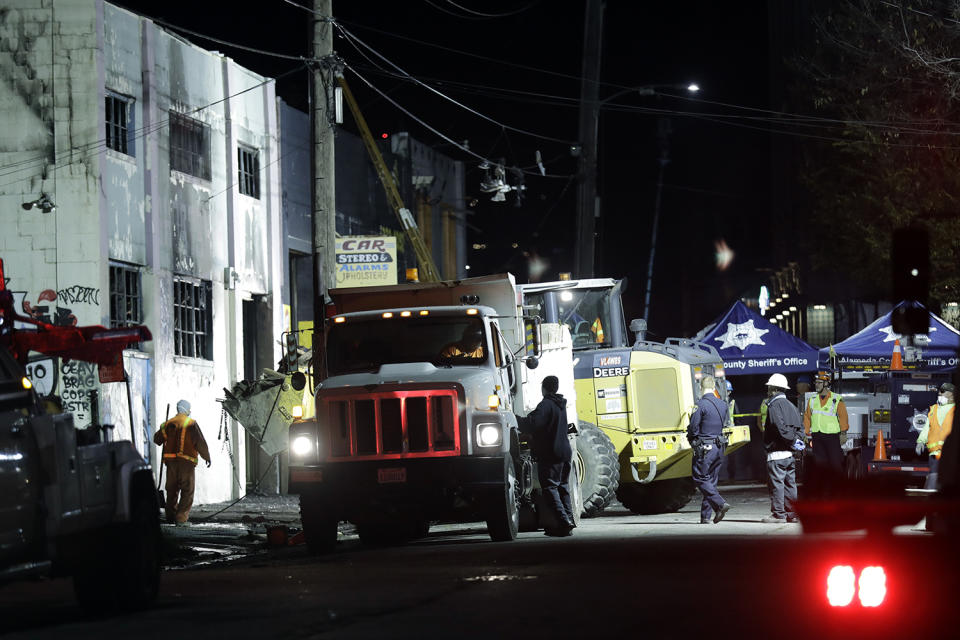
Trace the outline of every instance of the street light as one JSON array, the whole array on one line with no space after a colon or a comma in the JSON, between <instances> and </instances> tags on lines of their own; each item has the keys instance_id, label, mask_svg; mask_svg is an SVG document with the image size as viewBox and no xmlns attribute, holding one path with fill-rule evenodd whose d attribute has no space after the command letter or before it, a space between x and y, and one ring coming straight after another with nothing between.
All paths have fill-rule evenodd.
<instances>
[{"instance_id":1,"label":"street light","mask_svg":"<svg viewBox=\"0 0 960 640\"><path fill-rule=\"evenodd\" d=\"M596 164L598 141L599 109L619 97L629 94L644 96L657 95L657 89L673 89L696 93L701 89L696 83L685 84L650 84L626 88L612 94L601 100L584 99L581 103L580 138L582 145L580 151L580 182L578 190L578 202L575 254L575 266L578 278L589 278L594 276L595 256L595 238L596 220L599 216L598 198L596 180ZM662 188L663 170L669 159L669 121L661 121L661 155L653 222L651 248L647 273L647 285L645 297L644 320L649 318L649 302L652 280L652 273Z\"/></svg>"}]
</instances>

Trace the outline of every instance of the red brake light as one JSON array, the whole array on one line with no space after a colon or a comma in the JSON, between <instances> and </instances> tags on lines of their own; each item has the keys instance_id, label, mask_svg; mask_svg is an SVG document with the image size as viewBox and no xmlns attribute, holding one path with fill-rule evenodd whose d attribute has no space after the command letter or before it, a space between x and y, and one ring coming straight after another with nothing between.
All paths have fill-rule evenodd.
<instances>
[{"instance_id":1,"label":"red brake light","mask_svg":"<svg viewBox=\"0 0 960 640\"><path fill-rule=\"evenodd\" d=\"M879 607L883 602L886 595L886 577L884 569L879 566L869 566L862 569L857 580L853 567L846 565L837 565L832 568L827 578L827 598L830 605L836 607L844 607L850 604L856 594L859 598L862 607Z\"/></svg>"},{"instance_id":2,"label":"red brake light","mask_svg":"<svg viewBox=\"0 0 960 640\"><path fill-rule=\"evenodd\" d=\"M853 600L855 593L855 575L852 567L848 566L836 566L831 569L827 579L827 598L831 606L839 607L849 605Z\"/></svg>"},{"instance_id":3,"label":"red brake light","mask_svg":"<svg viewBox=\"0 0 960 640\"><path fill-rule=\"evenodd\" d=\"M886 593L886 578L884 568L877 566L870 566L863 569L860 575L858 583L858 593L861 604L865 607L876 607L883 603Z\"/></svg>"}]
</instances>

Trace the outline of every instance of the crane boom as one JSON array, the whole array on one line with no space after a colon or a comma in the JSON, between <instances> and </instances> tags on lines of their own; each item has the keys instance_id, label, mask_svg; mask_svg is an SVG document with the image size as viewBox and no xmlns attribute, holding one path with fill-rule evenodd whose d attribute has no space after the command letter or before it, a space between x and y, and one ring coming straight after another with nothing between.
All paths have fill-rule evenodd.
<instances>
[{"instance_id":1,"label":"crane boom","mask_svg":"<svg viewBox=\"0 0 960 640\"><path fill-rule=\"evenodd\" d=\"M430 252L426 246L410 211L405 207L393 176L389 171L355 99L344 78L340 75L337 79L346 102L360 130L361 137L375 167L380 180L384 187L388 201L396 214L404 231L414 248L420 270L420 280L428 282L436 282L440 280L439 271L433 260Z\"/></svg>"}]
</instances>

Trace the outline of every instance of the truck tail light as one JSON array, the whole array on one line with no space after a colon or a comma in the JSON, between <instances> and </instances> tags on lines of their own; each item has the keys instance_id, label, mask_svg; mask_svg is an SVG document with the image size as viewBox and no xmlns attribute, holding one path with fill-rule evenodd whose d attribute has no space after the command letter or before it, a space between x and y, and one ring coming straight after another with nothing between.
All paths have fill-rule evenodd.
<instances>
[{"instance_id":1,"label":"truck tail light","mask_svg":"<svg viewBox=\"0 0 960 640\"><path fill-rule=\"evenodd\" d=\"M827 598L830 605L836 607L845 607L852 603L855 595L858 597L862 607L879 607L883 602L886 595L886 575L882 566L869 566L862 569L858 579L852 567L847 565L837 565L832 568L827 578Z\"/></svg>"}]
</instances>

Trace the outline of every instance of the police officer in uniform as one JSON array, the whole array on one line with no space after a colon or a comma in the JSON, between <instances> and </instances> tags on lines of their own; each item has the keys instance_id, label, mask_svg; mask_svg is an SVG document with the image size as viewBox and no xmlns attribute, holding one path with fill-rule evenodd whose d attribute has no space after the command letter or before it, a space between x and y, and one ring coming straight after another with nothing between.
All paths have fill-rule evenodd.
<instances>
[{"instance_id":1,"label":"police officer in uniform","mask_svg":"<svg viewBox=\"0 0 960 640\"><path fill-rule=\"evenodd\" d=\"M732 506L722 498L717 489L720 467L723 459L726 440L721 431L728 421L728 408L725 402L721 400L715 391L715 380L713 376L704 375L701 381L701 396L688 424L687 437L694 451L693 480L703 496L700 522L704 524L720 522Z\"/></svg>"}]
</instances>

